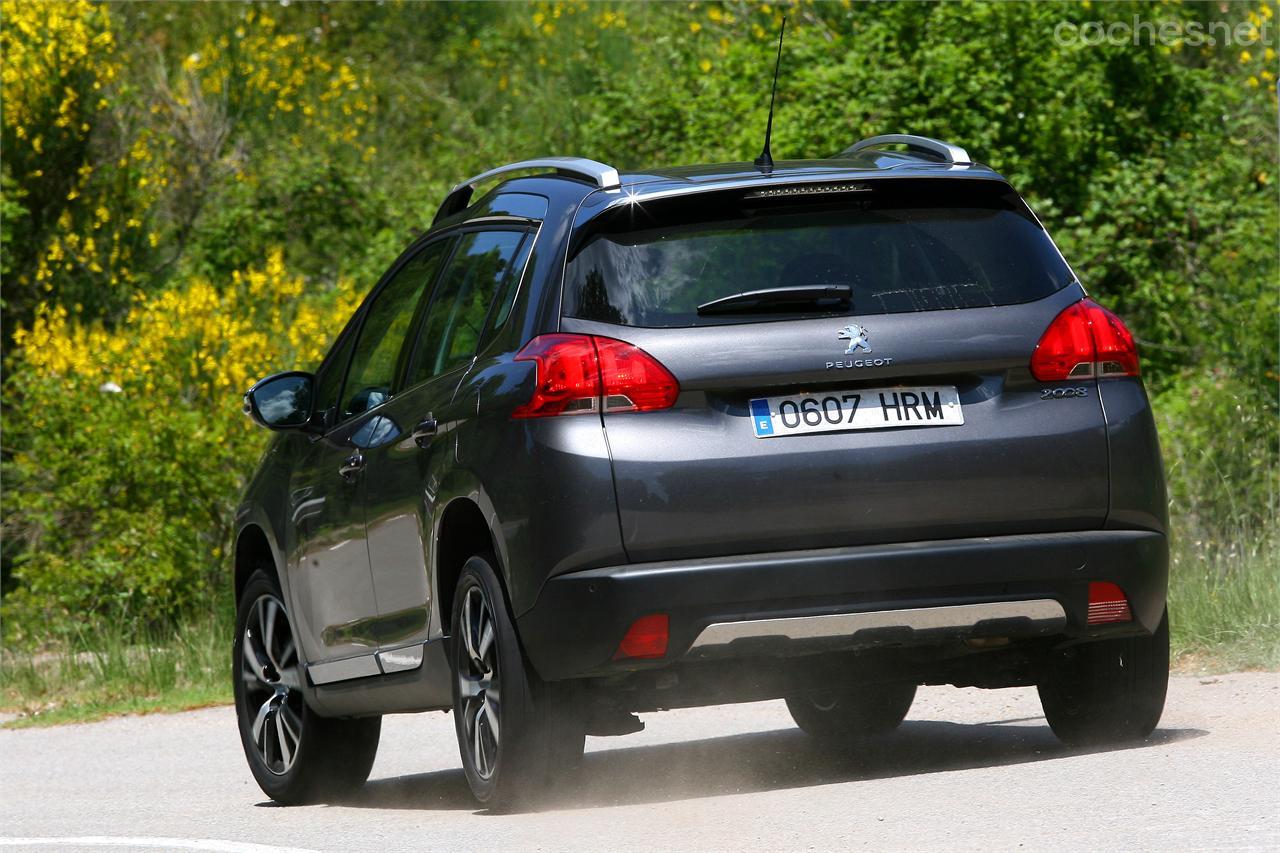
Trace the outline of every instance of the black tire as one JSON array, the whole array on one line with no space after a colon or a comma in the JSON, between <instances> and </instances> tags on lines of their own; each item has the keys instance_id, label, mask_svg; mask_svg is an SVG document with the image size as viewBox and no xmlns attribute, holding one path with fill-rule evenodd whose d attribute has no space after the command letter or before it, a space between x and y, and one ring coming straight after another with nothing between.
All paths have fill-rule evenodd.
<instances>
[{"instance_id":1,"label":"black tire","mask_svg":"<svg viewBox=\"0 0 1280 853\"><path fill-rule=\"evenodd\" d=\"M1169 630L1167 610L1153 635L1096 642L1073 647L1053 662L1037 686L1046 718L1055 735L1067 745L1093 745L1143 740L1153 732L1161 717L1166 696L1169 671Z\"/></svg>"},{"instance_id":2,"label":"black tire","mask_svg":"<svg viewBox=\"0 0 1280 853\"><path fill-rule=\"evenodd\" d=\"M793 694L786 698L788 708L796 724L809 735L824 739L848 739L886 733L900 725L909 711L916 693L916 685L907 683L873 685L854 690L812 690Z\"/></svg>"},{"instance_id":3,"label":"black tire","mask_svg":"<svg viewBox=\"0 0 1280 853\"><path fill-rule=\"evenodd\" d=\"M241 742L252 773L264 793L281 805L296 805L343 798L358 790L368 778L377 750L382 718L336 719L318 716L306 703L302 688L304 676L291 625L275 576L259 570L250 577L238 604L232 659L233 687Z\"/></svg>"},{"instance_id":4,"label":"black tire","mask_svg":"<svg viewBox=\"0 0 1280 853\"><path fill-rule=\"evenodd\" d=\"M511 809L567 776L581 761L585 737L581 719L574 711L565 687L541 682L525 660L490 554L471 556L462 569L453 599L451 654L455 727L465 776L476 800L492 809Z\"/></svg>"}]
</instances>

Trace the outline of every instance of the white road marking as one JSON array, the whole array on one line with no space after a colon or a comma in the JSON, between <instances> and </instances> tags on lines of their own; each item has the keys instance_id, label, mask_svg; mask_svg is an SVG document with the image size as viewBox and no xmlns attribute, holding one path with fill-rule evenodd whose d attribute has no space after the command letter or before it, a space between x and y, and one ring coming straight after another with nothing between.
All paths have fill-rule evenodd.
<instances>
[{"instance_id":1,"label":"white road marking","mask_svg":"<svg viewBox=\"0 0 1280 853\"><path fill-rule=\"evenodd\" d=\"M89 836L85 837L17 838L0 838L0 847L54 846L77 847L116 847L149 848L168 850L182 850L213 851L217 853L319 853L312 849L273 846L250 843L207 839L189 839L158 837L126 837Z\"/></svg>"}]
</instances>

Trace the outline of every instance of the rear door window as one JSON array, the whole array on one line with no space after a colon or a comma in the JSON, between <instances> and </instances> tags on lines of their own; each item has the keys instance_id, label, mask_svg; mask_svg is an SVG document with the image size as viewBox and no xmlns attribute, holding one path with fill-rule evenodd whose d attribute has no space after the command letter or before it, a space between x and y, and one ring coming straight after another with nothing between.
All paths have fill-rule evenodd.
<instances>
[{"instance_id":1,"label":"rear door window","mask_svg":"<svg viewBox=\"0 0 1280 853\"><path fill-rule=\"evenodd\" d=\"M375 407L390 398L403 345L424 292L435 277L451 243L447 240L428 245L400 268L375 296L366 313L359 334L344 387L340 416L345 420Z\"/></svg>"},{"instance_id":2,"label":"rear door window","mask_svg":"<svg viewBox=\"0 0 1280 853\"><path fill-rule=\"evenodd\" d=\"M757 198L741 191L636 204L602 216L574 250L566 271L565 315L628 326L674 327L838 314L863 315L1007 305L1040 299L1069 284L1073 277L1045 232L1006 185L997 182L896 180L868 181L859 188L829 195ZM697 306L747 291L825 285L848 287L852 304L792 307L785 311L700 315Z\"/></svg>"}]
</instances>

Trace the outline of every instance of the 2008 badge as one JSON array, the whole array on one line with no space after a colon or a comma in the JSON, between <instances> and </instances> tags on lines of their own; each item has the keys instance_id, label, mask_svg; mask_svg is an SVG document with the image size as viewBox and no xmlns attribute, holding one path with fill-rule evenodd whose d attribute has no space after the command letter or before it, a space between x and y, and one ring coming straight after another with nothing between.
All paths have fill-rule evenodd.
<instances>
[{"instance_id":1,"label":"2008 badge","mask_svg":"<svg viewBox=\"0 0 1280 853\"><path fill-rule=\"evenodd\" d=\"M1041 388L1041 400L1052 399L1060 399L1087 396L1088 390L1086 386L1073 386L1071 387L1047 388Z\"/></svg>"}]
</instances>

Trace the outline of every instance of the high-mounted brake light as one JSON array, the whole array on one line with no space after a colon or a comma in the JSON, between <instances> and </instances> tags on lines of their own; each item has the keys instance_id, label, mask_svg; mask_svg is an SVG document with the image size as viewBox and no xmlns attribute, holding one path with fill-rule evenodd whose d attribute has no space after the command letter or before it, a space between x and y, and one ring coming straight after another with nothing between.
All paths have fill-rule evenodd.
<instances>
[{"instance_id":1,"label":"high-mounted brake light","mask_svg":"<svg viewBox=\"0 0 1280 853\"><path fill-rule=\"evenodd\" d=\"M870 192L872 188L864 184L837 183L827 184L806 184L778 187L772 187L745 193L744 198L749 200L780 197L822 195L856 192Z\"/></svg>"},{"instance_id":2,"label":"high-mounted brake light","mask_svg":"<svg viewBox=\"0 0 1280 853\"><path fill-rule=\"evenodd\" d=\"M1139 360L1133 336L1117 316L1088 298L1069 306L1056 317L1043 334L1031 359L1030 370L1037 380L1044 381L1099 377L1139 376Z\"/></svg>"},{"instance_id":3,"label":"high-mounted brake light","mask_svg":"<svg viewBox=\"0 0 1280 853\"><path fill-rule=\"evenodd\" d=\"M666 654L669 638L669 618L667 614L651 614L635 620L620 643L614 657L615 660L630 659L648 659L661 658Z\"/></svg>"},{"instance_id":4,"label":"high-mounted brake light","mask_svg":"<svg viewBox=\"0 0 1280 853\"><path fill-rule=\"evenodd\" d=\"M1089 583L1087 624L1098 624L1118 622L1127 622L1132 620L1131 608L1123 591L1118 585L1110 582L1094 582Z\"/></svg>"},{"instance_id":5,"label":"high-mounted brake light","mask_svg":"<svg viewBox=\"0 0 1280 853\"><path fill-rule=\"evenodd\" d=\"M663 365L647 353L632 344L606 337L574 334L550 334L537 337L524 346L516 356L515 361L536 361L536 385L532 398L513 412L515 419L591 413L603 410L607 413L656 410L672 407L679 393L679 383Z\"/></svg>"}]
</instances>

